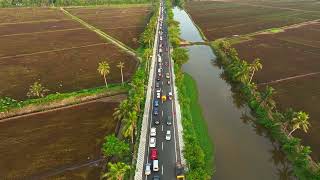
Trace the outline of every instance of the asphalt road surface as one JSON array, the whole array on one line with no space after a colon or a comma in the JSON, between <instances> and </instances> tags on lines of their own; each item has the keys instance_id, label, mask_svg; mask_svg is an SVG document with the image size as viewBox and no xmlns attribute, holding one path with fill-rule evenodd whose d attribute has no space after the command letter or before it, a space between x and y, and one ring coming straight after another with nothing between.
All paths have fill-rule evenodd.
<instances>
[{"instance_id":1,"label":"asphalt road surface","mask_svg":"<svg viewBox=\"0 0 320 180\"><path fill-rule=\"evenodd\" d=\"M148 139L146 145L145 163L151 163L151 175L145 176L144 175L144 179L152 179L156 175L160 176L160 179L165 180L171 180L176 179L175 172L175 166L176 162L180 160L180 156L178 148L177 127L175 116L174 105L174 101L169 99L168 93L173 92L172 81L171 62L169 56L169 50L170 52L167 36L168 38L167 28L165 22L166 15L165 10L163 5L160 16L159 38L157 50L156 67L153 75L152 96L152 102L150 109L148 123L149 126L147 134ZM158 150L159 170L160 171L156 172L152 171L152 166L153 162L150 158L151 148L149 146L150 134L150 130L152 126L156 128L156 149ZM158 111L158 115L154 115L154 99L159 101ZM166 96L166 101L157 98L157 90L161 90L161 96ZM165 137L167 129L171 131L171 140L166 140ZM168 116L172 116L172 125L167 125ZM165 77L168 72L170 74L169 78ZM159 62L158 56L161 56L161 62ZM158 72L161 68L161 77ZM159 83L159 88L156 87L156 83ZM158 120L160 124L154 124ZM172 98L176 98L175 97L174 93Z\"/></svg>"}]
</instances>

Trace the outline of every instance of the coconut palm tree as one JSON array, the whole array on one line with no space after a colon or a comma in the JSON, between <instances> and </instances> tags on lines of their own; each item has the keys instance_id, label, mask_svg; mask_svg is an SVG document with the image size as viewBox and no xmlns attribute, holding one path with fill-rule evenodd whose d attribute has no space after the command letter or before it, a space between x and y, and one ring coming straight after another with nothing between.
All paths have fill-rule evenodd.
<instances>
[{"instance_id":1,"label":"coconut palm tree","mask_svg":"<svg viewBox=\"0 0 320 180\"><path fill-rule=\"evenodd\" d=\"M298 129L302 129L306 134L310 125L309 121L307 120L309 120L309 116L306 112L300 111L297 113L295 113L294 117L291 122L292 129L290 133L289 134L290 137L291 135L294 131Z\"/></svg>"},{"instance_id":2,"label":"coconut palm tree","mask_svg":"<svg viewBox=\"0 0 320 180\"><path fill-rule=\"evenodd\" d=\"M252 62L254 63L250 64L250 68L251 74L249 82L251 82L255 72L261 69L262 69L262 63L261 65L260 60L261 59L257 58Z\"/></svg>"},{"instance_id":3,"label":"coconut palm tree","mask_svg":"<svg viewBox=\"0 0 320 180\"><path fill-rule=\"evenodd\" d=\"M122 130L122 132L123 136L127 138L129 137L131 138L131 142L133 145L133 140L135 128L136 128L137 120L137 112L135 111L131 111L133 112L129 112L127 117L126 117L124 121L125 121L125 124Z\"/></svg>"},{"instance_id":4,"label":"coconut palm tree","mask_svg":"<svg viewBox=\"0 0 320 180\"><path fill-rule=\"evenodd\" d=\"M113 163L109 162L108 165L108 172L101 177L103 178L107 177L108 180L123 180L125 175L131 168L130 166L122 162Z\"/></svg>"},{"instance_id":5,"label":"coconut palm tree","mask_svg":"<svg viewBox=\"0 0 320 180\"><path fill-rule=\"evenodd\" d=\"M124 63L120 61L118 65L116 66L120 69L122 81L122 86L124 82L123 73Z\"/></svg>"},{"instance_id":6,"label":"coconut palm tree","mask_svg":"<svg viewBox=\"0 0 320 180\"><path fill-rule=\"evenodd\" d=\"M110 72L110 68L109 64L105 61L103 61L99 63L98 68L99 69L97 69L100 74L101 75L105 78L104 79L106 87L108 87L108 86L107 82L106 77Z\"/></svg>"},{"instance_id":7,"label":"coconut palm tree","mask_svg":"<svg viewBox=\"0 0 320 180\"><path fill-rule=\"evenodd\" d=\"M130 109L130 106L128 100L125 100L121 102L119 106L120 107L115 108L115 112L113 114L114 119L121 121L127 117Z\"/></svg>"},{"instance_id":8,"label":"coconut palm tree","mask_svg":"<svg viewBox=\"0 0 320 180\"><path fill-rule=\"evenodd\" d=\"M273 88L269 86L267 86L264 92L261 93L261 101L259 106L263 105L264 106L270 105L269 106L272 110L275 106L275 102L272 98L272 97L275 92L274 88Z\"/></svg>"},{"instance_id":9,"label":"coconut palm tree","mask_svg":"<svg viewBox=\"0 0 320 180\"><path fill-rule=\"evenodd\" d=\"M45 93L49 91L48 89L47 89L38 82L34 82L30 87L28 92L27 95L29 97L44 97Z\"/></svg>"}]
</instances>

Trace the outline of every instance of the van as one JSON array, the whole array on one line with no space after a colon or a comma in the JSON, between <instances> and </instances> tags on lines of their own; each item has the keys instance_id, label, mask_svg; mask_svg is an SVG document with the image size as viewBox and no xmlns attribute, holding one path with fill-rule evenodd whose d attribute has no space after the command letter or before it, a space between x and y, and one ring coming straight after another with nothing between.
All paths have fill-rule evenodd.
<instances>
[{"instance_id":1,"label":"van","mask_svg":"<svg viewBox=\"0 0 320 180\"><path fill-rule=\"evenodd\" d=\"M153 160L153 171L159 171L159 161L157 160Z\"/></svg>"}]
</instances>

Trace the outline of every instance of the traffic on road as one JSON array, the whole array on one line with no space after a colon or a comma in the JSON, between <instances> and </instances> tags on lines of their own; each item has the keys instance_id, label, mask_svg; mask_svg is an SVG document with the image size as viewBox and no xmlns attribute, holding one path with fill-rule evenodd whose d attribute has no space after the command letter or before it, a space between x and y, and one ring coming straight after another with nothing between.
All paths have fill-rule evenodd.
<instances>
[{"instance_id":1,"label":"traffic on road","mask_svg":"<svg viewBox=\"0 0 320 180\"><path fill-rule=\"evenodd\" d=\"M165 6L161 0L160 5L160 9L158 33L158 43L156 49L156 59L155 70L153 75L152 96L152 103L148 121L149 127L147 134L148 140L147 138L145 160L144 179L151 179L156 180L161 179L165 180L178 179L185 179L181 172L178 177L177 172L179 171L178 160L179 162L178 151L178 138L176 138L177 126L175 120L175 110L172 80L172 66L170 58L168 35L168 30L165 22L166 16Z\"/></svg>"}]
</instances>

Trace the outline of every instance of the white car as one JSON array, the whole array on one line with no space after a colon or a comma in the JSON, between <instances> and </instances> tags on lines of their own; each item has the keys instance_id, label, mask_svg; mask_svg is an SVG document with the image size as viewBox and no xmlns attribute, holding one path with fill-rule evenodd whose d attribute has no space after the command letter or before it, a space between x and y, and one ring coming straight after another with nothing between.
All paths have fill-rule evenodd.
<instances>
[{"instance_id":1,"label":"white car","mask_svg":"<svg viewBox=\"0 0 320 180\"><path fill-rule=\"evenodd\" d=\"M145 175L150 175L151 173L151 164L149 163L147 163L145 167Z\"/></svg>"},{"instance_id":2,"label":"white car","mask_svg":"<svg viewBox=\"0 0 320 180\"><path fill-rule=\"evenodd\" d=\"M157 93L156 95L157 99L160 99L161 97L160 93Z\"/></svg>"},{"instance_id":3,"label":"white car","mask_svg":"<svg viewBox=\"0 0 320 180\"><path fill-rule=\"evenodd\" d=\"M149 147L151 148L155 148L156 146L156 138L155 137L151 137L149 143Z\"/></svg>"},{"instance_id":4,"label":"white car","mask_svg":"<svg viewBox=\"0 0 320 180\"><path fill-rule=\"evenodd\" d=\"M150 131L150 135L151 137L155 137L156 135L156 128L154 127L152 127Z\"/></svg>"},{"instance_id":5,"label":"white car","mask_svg":"<svg viewBox=\"0 0 320 180\"><path fill-rule=\"evenodd\" d=\"M168 141L172 140L171 139L171 131L169 130L166 131L165 139Z\"/></svg>"},{"instance_id":6,"label":"white car","mask_svg":"<svg viewBox=\"0 0 320 180\"><path fill-rule=\"evenodd\" d=\"M171 101L172 99L172 92L169 92L168 95L168 97Z\"/></svg>"}]
</instances>

